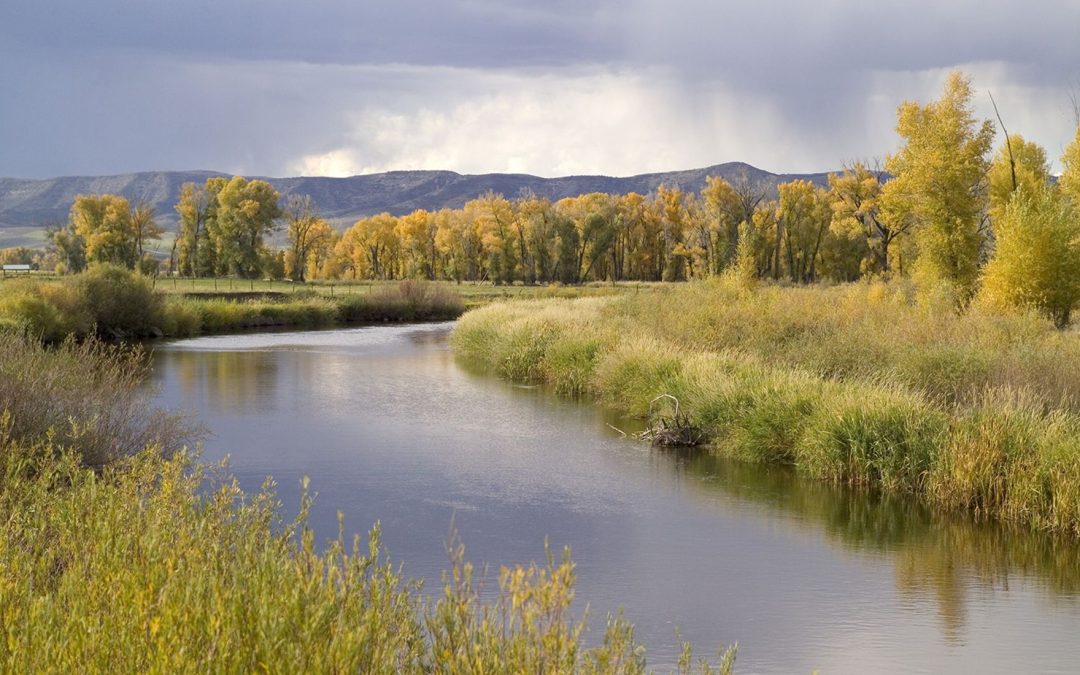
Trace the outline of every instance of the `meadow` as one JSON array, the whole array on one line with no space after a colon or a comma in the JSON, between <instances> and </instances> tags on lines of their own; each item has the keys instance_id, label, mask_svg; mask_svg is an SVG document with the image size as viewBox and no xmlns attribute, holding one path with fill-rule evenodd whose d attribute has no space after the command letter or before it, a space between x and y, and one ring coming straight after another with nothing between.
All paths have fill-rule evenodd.
<instances>
[{"instance_id":1,"label":"meadow","mask_svg":"<svg viewBox=\"0 0 1080 675\"><path fill-rule=\"evenodd\" d=\"M672 417L672 398L713 451L745 460L789 464L810 477L887 492L910 494L942 509L967 511L1037 529L1080 535L1080 344L1074 331L1058 331L1050 321L1034 313L987 313L976 306L959 313L950 299L917 298L910 284L873 282L827 287L758 286L754 289L727 279L664 288L633 296L491 304L463 316L451 339L458 354L514 381L548 383L560 395L593 397L600 403L653 422Z\"/></svg>"}]
</instances>

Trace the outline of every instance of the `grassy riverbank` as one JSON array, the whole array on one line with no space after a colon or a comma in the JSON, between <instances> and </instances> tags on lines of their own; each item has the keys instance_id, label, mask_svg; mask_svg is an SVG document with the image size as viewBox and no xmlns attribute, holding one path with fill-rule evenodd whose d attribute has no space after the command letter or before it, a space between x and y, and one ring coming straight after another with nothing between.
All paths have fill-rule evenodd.
<instances>
[{"instance_id":1,"label":"grassy riverbank","mask_svg":"<svg viewBox=\"0 0 1080 675\"><path fill-rule=\"evenodd\" d=\"M863 284L829 288L762 287L751 291L725 281L668 288L634 296L494 304L464 315L452 339L456 352L513 380L546 382L565 395L586 394L630 414L645 416L657 396L672 394L717 451L747 460L789 463L815 478L914 494L943 508L968 510L1037 528L1080 534L1080 338L1032 315L987 315L975 309L959 315L947 304L917 303L904 285Z\"/></svg>"},{"instance_id":2,"label":"grassy riverbank","mask_svg":"<svg viewBox=\"0 0 1080 675\"><path fill-rule=\"evenodd\" d=\"M617 618L609 619L606 631L586 637L584 620L571 611L576 573L569 557L502 570L486 589L456 541L450 548L450 567L432 600L380 553L377 527L367 540L316 542L305 520L310 500L304 499L298 520L283 523L271 484L257 495L245 495L220 467L204 467L183 449L198 435L182 418L153 410L140 383L146 363L139 352L89 341L52 346L0 331L0 670L7 672L119 671L124 672L322 672L407 673L536 672L636 673L645 671L644 649L634 641L632 626ZM694 663L687 646L681 672L710 672L706 664ZM720 672L729 672L733 651L721 663Z\"/></svg>"},{"instance_id":3,"label":"grassy riverbank","mask_svg":"<svg viewBox=\"0 0 1080 675\"><path fill-rule=\"evenodd\" d=\"M69 336L81 338L93 335L109 339L139 337L185 336L262 327L310 328L361 322L450 320L460 315L466 306L460 296L445 286L411 281L383 285L361 294L326 295L318 292L264 293L229 293L169 294L155 288L151 280L116 267L102 266L80 275L56 280L22 280L5 282L0 297L0 327L55 343Z\"/></svg>"}]
</instances>

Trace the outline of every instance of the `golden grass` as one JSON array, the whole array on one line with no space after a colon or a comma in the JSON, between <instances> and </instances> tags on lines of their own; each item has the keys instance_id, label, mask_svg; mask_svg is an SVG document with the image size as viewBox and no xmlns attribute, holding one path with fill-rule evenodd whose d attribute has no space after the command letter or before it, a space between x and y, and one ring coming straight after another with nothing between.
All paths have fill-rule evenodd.
<instances>
[{"instance_id":1,"label":"golden grass","mask_svg":"<svg viewBox=\"0 0 1080 675\"><path fill-rule=\"evenodd\" d=\"M635 296L494 304L465 314L453 335L456 352L511 379L551 383L564 394L587 394L630 415L646 416L651 400L664 393L677 397L694 422L707 433L715 450L748 460L789 462L806 474L824 480L911 493L946 508L961 508L1038 528L1080 533L1080 339L1035 315L958 314L943 304L918 304L907 285L859 284L830 288L788 288L767 285L751 291L724 281L662 288Z\"/></svg>"}]
</instances>

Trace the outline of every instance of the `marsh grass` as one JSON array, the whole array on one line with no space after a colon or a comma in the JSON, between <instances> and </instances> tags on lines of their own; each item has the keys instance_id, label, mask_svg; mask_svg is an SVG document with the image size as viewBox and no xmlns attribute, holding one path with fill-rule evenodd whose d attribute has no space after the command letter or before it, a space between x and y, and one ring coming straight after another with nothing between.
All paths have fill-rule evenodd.
<instances>
[{"instance_id":1,"label":"marsh grass","mask_svg":"<svg viewBox=\"0 0 1080 675\"><path fill-rule=\"evenodd\" d=\"M75 451L56 452L49 444L17 443L0 434L0 610L0 668L7 672L256 672L467 673L643 673L646 665L644 648L634 640L632 625L612 616L597 647L584 645L585 620L571 611L576 575L570 557L500 569L497 593L481 592L484 583L455 542L440 592L431 600L381 553L377 525L366 541L339 536L322 546L305 523L311 501L305 494L297 520L283 523L271 485L249 497L218 470L200 465L184 452L167 459L152 451L92 471L83 467ZM680 672L729 672L735 653L729 650L716 668L688 661Z\"/></svg>"},{"instance_id":2,"label":"marsh grass","mask_svg":"<svg viewBox=\"0 0 1080 675\"><path fill-rule=\"evenodd\" d=\"M961 509L1041 529L1080 533L1080 342L1075 333L1060 331L1036 315L957 314L948 306L916 303L907 285L874 283L815 289L765 286L751 292L730 283L716 282L662 288L634 296L495 304L467 313L451 337L455 352L510 379L553 383L561 393L593 395L599 402L634 416L647 417L650 401L665 393L676 397L717 451L749 461L788 463L809 476L832 482L912 494L945 508Z\"/></svg>"},{"instance_id":3,"label":"marsh grass","mask_svg":"<svg viewBox=\"0 0 1080 675\"><path fill-rule=\"evenodd\" d=\"M310 328L361 322L449 320L458 317L466 307L461 297L446 285L415 281L379 285L368 293L331 296L311 290L288 293L196 293L189 297L177 293L167 294L154 290L151 280L114 266L98 266L85 273L60 280L9 280L0 287L0 326L52 344L71 336L80 339L93 336L109 339L173 336L177 337L268 327Z\"/></svg>"}]
</instances>

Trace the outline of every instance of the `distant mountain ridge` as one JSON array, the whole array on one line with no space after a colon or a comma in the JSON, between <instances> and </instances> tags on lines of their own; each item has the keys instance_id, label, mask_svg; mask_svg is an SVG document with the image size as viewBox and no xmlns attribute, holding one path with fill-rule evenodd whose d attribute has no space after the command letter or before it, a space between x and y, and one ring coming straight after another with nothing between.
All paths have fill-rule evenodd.
<instances>
[{"instance_id":1,"label":"distant mountain ridge","mask_svg":"<svg viewBox=\"0 0 1080 675\"><path fill-rule=\"evenodd\" d=\"M738 161L704 168L621 177L593 175L546 178L524 174L490 174L470 175L438 170L396 171L343 178L317 177L264 178L285 196L292 194L310 194L322 215L340 227L363 217L383 212L400 215L419 209L459 208L466 202L490 190L512 198L526 191L554 200L591 192L622 194L633 192L648 194L662 185L677 186L687 191L700 192L707 176L720 176L733 181L744 175L752 183L759 183L773 194L777 184L797 179L806 179L822 186L827 183L827 173L799 174L775 174ZM208 177L225 174L209 171L162 171L110 176L82 176L41 179L0 178L0 228L36 229L66 221L72 201L79 194L117 193L133 201L145 200L154 205L161 224L171 227L176 221L175 205L182 185L186 182L203 183Z\"/></svg>"}]
</instances>

